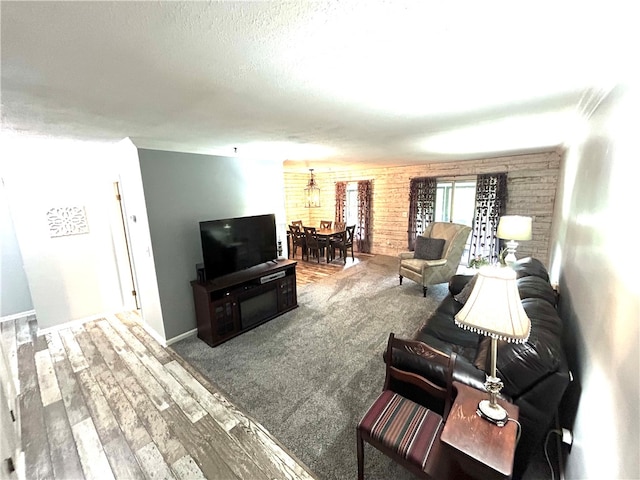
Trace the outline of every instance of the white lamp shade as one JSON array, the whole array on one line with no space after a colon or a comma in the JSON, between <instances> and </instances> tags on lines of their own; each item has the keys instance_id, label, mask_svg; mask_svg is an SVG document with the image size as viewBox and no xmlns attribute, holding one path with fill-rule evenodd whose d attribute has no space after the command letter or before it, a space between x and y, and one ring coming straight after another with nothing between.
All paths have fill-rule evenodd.
<instances>
[{"instance_id":1,"label":"white lamp shade","mask_svg":"<svg viewBox=\"0 0 640 480\"><path fill-rule=\"evenodd\" d=\"M467 329L502 340L518 343L524 342L528 339L530 331L530 320L523 308L517 287L515 270L508 268L502 268L490 266L480 269L473 289L465 305L455 317L456 324L462 328Z\"/></svg>"},{"instance_id":2,"label":"white lamp shade","mask_svg":"<svg viewBox=\"0 0 640 480\"><path fill-rule=\"evenodd\" d=\"M521 241L531 240L532 234L532 218L525 216L509 215L500 217L497 232L497 237L503 239Z\"/></svg>"}]
</instances>

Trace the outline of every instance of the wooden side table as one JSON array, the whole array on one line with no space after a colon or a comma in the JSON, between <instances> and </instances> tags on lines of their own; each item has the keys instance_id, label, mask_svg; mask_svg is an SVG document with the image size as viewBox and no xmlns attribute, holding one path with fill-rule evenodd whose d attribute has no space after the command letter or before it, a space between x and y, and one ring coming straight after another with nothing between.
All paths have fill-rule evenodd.
<instances>
[{"instance_id":1,"label":"wooden side table","mask_svg":"<svg viewBox=\"0 0 640 480\"><path fill-rule=\"evenodd\" d=\"M445 446L450 448L451 457L466 474L478 479L500 479L511 478L518 430L518 425L514 422L509 421L504 427L499 427L480 417L476 412L479 401L489 397L487 393L457 382L453 382L453 386L457 391L457 395L452 406L441 435L441 440ZM506 409L510 419L517 420L519 410L517 406L500 399L499 404Z\"/></svg>"}]
</instances>

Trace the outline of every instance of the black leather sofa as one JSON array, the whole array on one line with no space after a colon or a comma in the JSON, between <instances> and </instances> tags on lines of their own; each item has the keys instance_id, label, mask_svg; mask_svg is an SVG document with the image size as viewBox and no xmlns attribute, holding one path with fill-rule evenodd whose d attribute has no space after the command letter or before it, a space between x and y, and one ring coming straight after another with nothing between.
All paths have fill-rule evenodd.
<instances>
[{"instance_id":1,"label":"black leather sofa","mask_svg":"<svg viewBox=\"0 0 640 480\"><path fill-rule=\"evenodd\" d=\"M544 442L547 431L552 427L553 419L566 388L570 381L570 374L562 343L563 324L556 310L557 296L550 284L547 271L539 260L529 257L516 262L513 267L517 275L517 283L523 307L531 321L531 333L527 342L520 344L499 342L497 360L497 374L504 384L501 395L519 406L519 420L522 426L521 437L516 450L513 478L520 478L525 471L532 453ZM449 293L414 336L414 340L418 340L448 354L456 352L457 358L453 376L455 380L483 390L490 359L490 339L455 325L454 318L463 305L454 298L473 276L454 275L449 282ZM420 374L444 386L444 372L426 359L408 352L394 351L392 362L400 367ZM396 384L391 386L394 390L429 408L441 412L442 406L434 403L422 393L405 384Z\"/></svg>"}]
</instances>

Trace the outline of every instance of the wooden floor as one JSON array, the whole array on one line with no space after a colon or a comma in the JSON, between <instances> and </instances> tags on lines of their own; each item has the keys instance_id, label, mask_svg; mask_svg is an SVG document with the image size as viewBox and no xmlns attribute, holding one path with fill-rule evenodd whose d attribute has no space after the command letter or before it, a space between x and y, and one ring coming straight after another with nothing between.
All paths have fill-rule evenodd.
<instances>
[{"instance_id":1,"label":"wooden floor","mask_svg":"<svg viewBox=\"0 0 640 480\"><path fill-rule=\"evenodd\" d=\"M190 479L310 479L314 476L264 429L247 415L241 412L208 381L169 348L163 348L141 327L137 313L124 313L39 335L35 316L5 321L0 324L1 340L14 377L19 401L19 417L23 454L17 465L22 478L80 479L85 478L150 479L167 478ZM359 258L330 262L304 261L298 258L297 278L300 287L359 263Z\"/></svg>"},{"instance_id":2,"label":"wooden floor","mask_svg":"<svg viewBox=\"0 0 640 480\"><path fill-rule=\"evenodd\" d=\"M342 258L337 258L327 264L326 259L321 258L319 263L313 256L310 260L302 259L298 249L298 255L291 259L297 261L296 270L297 285L300 286L315 282L332 275L342 270L358 264L363 260L371 255L366 254L356 253L353 260L349 255L346 259L346 263Z\"/></svg>"},{"instance_id":3,"label":"wooden floor","mask_svg":"<svg viewBox=\"0 0 640 480\"><path fill-rule=\"evenodd\" d=\"M261 426L237 409L203 377L169 348L162 348L136 321L137 314L124 313L38 336L35 316L6 321L1 324L3 348L19 381L19 417L24 457L17 466L26 479L44 478L65 479L99 478L138 479L310 479L314 476L299 463Z\"/></svg>"}]
</instances>

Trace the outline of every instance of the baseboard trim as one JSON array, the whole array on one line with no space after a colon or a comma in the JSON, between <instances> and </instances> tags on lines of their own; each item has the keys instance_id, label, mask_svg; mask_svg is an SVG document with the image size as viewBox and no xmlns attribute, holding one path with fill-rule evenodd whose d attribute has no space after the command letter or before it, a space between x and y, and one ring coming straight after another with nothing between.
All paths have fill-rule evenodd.
<instances>
[{"instance_id":1,"label":"baseboard trim","mask_svg":"<svg viewBox=\"0 0 640 480\"><path fill-rule=\"evenodd\" d=\"M26 311L1 317L0 318L0 323L7 321L15 320L21 318L26 317L31 315L35 315L36 311L34 309Z\"/></svg>"},{"instance_id":2,"label":"baseboard trim","mask_svg":"<svg viewBox=\"0 0 640 480\"><path fill-rule=\"evenodd\" d=\"M70 328L80 326L88 322L102 319L106 319L109 315L114 315L114 313L102 313L74 320L69 321L56 325L42 329L38 328L38 336L44 335L50 333L58 331L62 329Z\"/></svg>"},{"instance_id":3,"label":"baseboard trim","mask_svg":"<svg viewBox=\"0 0 640 480\"><path fill-rule=\"evenodd\" d=\"M161 336L152 328L148 324L140 314L140 320L139 324L149 335L153 337L154 340L164 347L168 346L168 342L165 338Z\"/></svg>"},{"instance_id":4,"label":"baseboard trim","mask_svg":"<svg viewBox=\"0 0 640 480\"><path fill-rule=\"evenodd\" d=\"M170 346L172 344L189 337L193 336L197 334L197 328L191 330L167 340L166 342L166 346Z\"/></svg>"}]
</instances>

